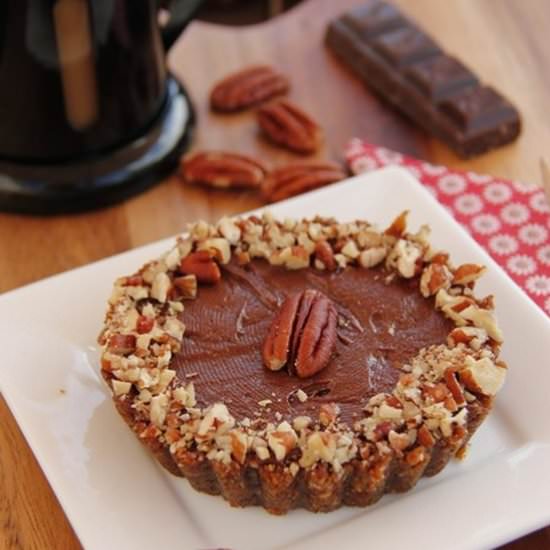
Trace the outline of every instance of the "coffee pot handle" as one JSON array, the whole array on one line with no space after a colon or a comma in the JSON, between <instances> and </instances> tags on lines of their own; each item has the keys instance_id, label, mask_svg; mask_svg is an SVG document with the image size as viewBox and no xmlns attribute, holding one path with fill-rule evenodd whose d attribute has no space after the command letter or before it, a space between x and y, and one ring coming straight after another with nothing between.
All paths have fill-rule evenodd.
<instances>
[{"instance_id":1,"label":"coffee pot handle","mask_svg":"<svg viewBox=\"0 0 550 550\"><path fill-rule=\"evenodd\" d=\"M170 17L167 23L161 30L163 43L166 51L170 48L180 35L187 25L193 18L204 0L159 0L159 8L163 8L170 12Z\"/></svg>"}]
</instances>

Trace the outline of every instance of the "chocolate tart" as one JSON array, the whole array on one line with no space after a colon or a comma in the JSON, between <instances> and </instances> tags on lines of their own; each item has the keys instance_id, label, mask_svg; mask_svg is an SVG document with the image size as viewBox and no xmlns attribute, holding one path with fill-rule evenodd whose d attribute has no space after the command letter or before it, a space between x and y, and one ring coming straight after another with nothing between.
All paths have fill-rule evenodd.
<instances>
[{"instance_id":1,"label":"chocolate tart","mask_svg":"<svg viewBox=\"0 0 550 550\"><path fill-rule=\"evenodd\" d=\"M472 263L453 267L448 254L431 248L427 225L414 234L406 232L406 213L402 214L383 232L365 221L342 223L323 218L275 221L269 213L236 220L225 218L215 225L198 222L165 254L115 283L99 342L103 347L101 368L118 410L139 439L171 473L186 478L197 491L222 495L233 506L258 505L277 515L297 507L323 513L345 505L366 506L375 502L385 493L409 491L422 476L437 475L454 456L463 454L469 440L488 413L506 376L506 365L498 358L502 337L494 316L493 297L475 298L473 287L486 268Z\"/></svg>"}]
</instances>

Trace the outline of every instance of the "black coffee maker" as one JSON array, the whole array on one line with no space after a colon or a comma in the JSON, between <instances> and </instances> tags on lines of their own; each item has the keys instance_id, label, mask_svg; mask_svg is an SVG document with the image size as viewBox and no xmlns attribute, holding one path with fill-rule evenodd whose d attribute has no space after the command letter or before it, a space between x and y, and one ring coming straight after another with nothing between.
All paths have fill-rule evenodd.
<instances>
[{"instance_id":1,"label":"black coffee maker","mask_svg":"<svg viewBox=\"0 0 550 550\"><path fill-rule=\"evenodd\" d=\"M0 210L36 213L53 213L97 207L116 201L142 190L173 170L179 157L188 144L193 123L192 107L183 86L166 72L165 53L198 9L202 0L177 0L162 3L155 0L1 0L0 5ZM158 25L160 8L168 9L168 23L161 30Z\"/></svg>"}]
</instances>

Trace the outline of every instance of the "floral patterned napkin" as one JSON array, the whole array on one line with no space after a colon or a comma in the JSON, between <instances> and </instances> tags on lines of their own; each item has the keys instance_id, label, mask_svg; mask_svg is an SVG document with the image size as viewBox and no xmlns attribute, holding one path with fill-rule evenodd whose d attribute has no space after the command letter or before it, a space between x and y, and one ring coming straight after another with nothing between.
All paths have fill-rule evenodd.
<instances>
[{"instance_id":1,"label":"floral patterned napkin","mask_svg":"<svg viewBox=\"0 0 550 550\"><path fill-rule=\"evenodd\" d=\"M550 316L550 207L542 189L537 186L470 172L465 172L421 161L358 139L352 139L346 148L345 155L352 171L356 174L389 165L400 165L407 169L432 193L490 254L528 295L537 304Z\"/></svg>"}]
</instances>

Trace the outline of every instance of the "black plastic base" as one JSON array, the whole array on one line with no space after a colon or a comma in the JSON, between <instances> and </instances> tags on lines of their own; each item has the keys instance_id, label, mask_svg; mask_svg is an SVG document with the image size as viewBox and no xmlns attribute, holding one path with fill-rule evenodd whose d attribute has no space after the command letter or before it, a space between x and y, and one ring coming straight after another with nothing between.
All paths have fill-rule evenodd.
<instances>
[{"instance_id":1,"label":"black plastic base","mask_svg":"<svg viewBox=\"0 0 550 550\"><path fill-rule=\"evenodd\" d=\"M173 77L169 77L167 84L167 97L162 111L144 134L120 148L74 161L60 164L27 164L10 162L0 159L0 211L33 214L55 214L87 210L105 206L132 196L157 183L175 168L181 155L189 146L195 119L193 108L185 90Z\"/></svg>"}]
</instances>

